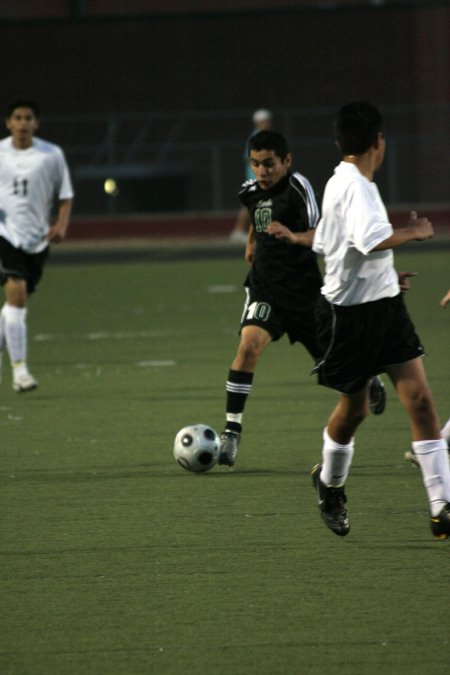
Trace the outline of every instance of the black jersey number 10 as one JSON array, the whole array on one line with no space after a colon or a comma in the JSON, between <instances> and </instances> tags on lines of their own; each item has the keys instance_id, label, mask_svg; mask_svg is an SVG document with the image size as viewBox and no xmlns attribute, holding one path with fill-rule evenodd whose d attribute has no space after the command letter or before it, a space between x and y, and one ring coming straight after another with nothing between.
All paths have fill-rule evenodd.
<instances>
[{"instance_id":1,"label":"black jersey number 10","mask_svg":"<svg viewBox=\"0 0 450 675\"><path fill-rule=\"evenodd\" d=\"M272 221L272 209L269 207L258 207L255 211L254 217L255 223L255 228L256 232L266 232L269 226Z\"/></svg>"}]
</instances>

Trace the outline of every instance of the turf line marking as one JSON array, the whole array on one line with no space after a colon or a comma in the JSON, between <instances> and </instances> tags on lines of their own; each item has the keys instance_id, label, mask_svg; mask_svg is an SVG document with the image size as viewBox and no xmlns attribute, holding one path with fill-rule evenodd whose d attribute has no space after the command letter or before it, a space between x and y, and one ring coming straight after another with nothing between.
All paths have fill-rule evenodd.
<instances>
[{"instance_id":1,"label":"turf line marking","mask_svg":"<svg viewBox=\"0 0 450 675\"><path fill-rule=\"evenodd\" d=\"M59 334L51 333L45 334L41 333L35 335L33 339L38 342L73 340L85 340L92 341L113 339L117 340L143 338L164 337L176 334L174 330L151 330L149 331L131 331L127 332L119 331L115 331L111 332L105 331L94 332L85 334Z\"/></svg>"},{"instance_id":2,"label":"turf line marking","mask_svg":"<svg viewBox=\"0 0 450 675\"><path fill-rule=\"evenodd\" d=\"M139 367L149 367L170 366L174 366L176 365L176 361L172 360L148 360L144 361L140 361L135 364Z\"/></svg>"},{"instance_id":3,"label":"turf line marking","mask_svg":"<svg viewBox=\"0 0 450 675\"><path fill-rule=\"evenodd\" d=\"M224 284L222 285L211 285L207 287L207 292L210 293L219 294L232 293L236 291L237 290L237 286L232 284Z\"/></svg>"}]
</instances>

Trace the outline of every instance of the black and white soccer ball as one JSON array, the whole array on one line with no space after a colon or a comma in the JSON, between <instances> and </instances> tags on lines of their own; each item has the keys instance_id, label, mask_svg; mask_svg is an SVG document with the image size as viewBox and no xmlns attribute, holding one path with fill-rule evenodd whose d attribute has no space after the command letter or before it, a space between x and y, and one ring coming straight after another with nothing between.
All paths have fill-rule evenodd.
<instances>
[{"instance_id":1,"label":"black and white soccer ball","mask_svg":"<svg viewBox=\"0 0 450 675\"><path fill-rule=\"evenodd\" d=\"M202 473L211 469L217 462L219 457L220 443L220 438L218 434L214 429L207 425L201 424L187 426L181 429L177 434L175 438L173 452L175 458L180 466L189 471L196 473Z\"/></svg>"}]
</instances>

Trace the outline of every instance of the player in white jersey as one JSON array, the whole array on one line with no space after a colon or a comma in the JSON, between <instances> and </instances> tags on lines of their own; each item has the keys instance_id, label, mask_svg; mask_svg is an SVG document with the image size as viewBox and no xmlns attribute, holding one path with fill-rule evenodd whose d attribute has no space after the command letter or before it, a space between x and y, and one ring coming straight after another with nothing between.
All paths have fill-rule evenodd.
<instances>
[{"instance_id":1,"label":"player in white jersey","mask_svg":"<svg viewBox=\"0 0 450 675\"><path fill-rule=\"evenodd\" d=\"M28 299L41 278L50 243L57 243L65 238L72 208L73 192L69 171L62 151L60 147L36 137L35 133L39 126L39 109L33 101L17 100L8 107L6 118L6 126L11 135L0 141L0 280L5 289L5 302L0 313L0 351L6 346L11 361L14 391L27 392L37 388L37 382L27 369L27 333L26 320ZM57 208L54 222L50 223L53 206Z\"/></svg>"},{"instance_id":2,"label":"player in white jersey","mask_svg":"<svg viewBox=\"0 0 450 675\"><path fill-rule=\"evenodd\" d=\"M375 107L365 102L355 102L342 108L335 119L335 138L343 158L325 189L321 218L315 232L313 249L325 258L325 273L317 324L320 353L324 355L318 367L319 383L339 391L339 399L323 433L322 462L313 467L312 476L320 513L325 525L341 537L347 535L350 527L344 489L354 450L354 433L368 412L368 384L371 377L381 372L388 374L410 419L412 447L420 467L429 502L432 534L443 540L450 535L450 472L446 441L441 436L439 421L427 381L422 359L423 349L407 312L393 265L393 248L414 240L424 240L434 235L428 218L419 218L413 211L408 227L393 231L373 178L383 161L385 149L382 117Z\"/></svg>"}]
</instances>

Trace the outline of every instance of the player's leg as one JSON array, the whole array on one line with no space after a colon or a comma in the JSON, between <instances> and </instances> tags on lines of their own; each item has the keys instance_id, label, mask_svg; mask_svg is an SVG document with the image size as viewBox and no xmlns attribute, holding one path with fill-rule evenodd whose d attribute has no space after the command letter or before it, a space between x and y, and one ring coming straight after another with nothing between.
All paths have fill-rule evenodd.
<instances>
[{"instance_id":1,"label":"player's leg","mask_svg":"<svg viewBox=\"0 0 450 675\"><path fill-rule=\"evenodd\" d=\"M440 424L428 384L422 358L417 358L403 363L386 367L386 371L393 383L402 404L408 413L410 420L412 437L413 441L421 441L429 439L440 439Z\"/></svg>"},{"instance_id":2,"label":"player's leg","mask_svg":"<svg viewBox=\"0 0 450 675\"><path fill-rule=\"evenodd\" d=\"M355 393L349 394L341 394L337 404L330 416L327 427L329 435L333 438L335 442L344 445L350 443L358 426L362 423L368 413L368 392L367 387Z\"/></svg>"},{"instance_id":3,"label":"player's leg","mask_svg":"<svg viewBox=\"0 0 450 675\"><path fill-rule=\"evenodd\" d=\"M446 441L441 435L439 420L428 384L422 359L417 358L388 368L387 372L395 387L401 402L409 415L412 435L412 449L420 467L429 502L431 515L431 526L433 534L441 539L450 536L450 467Z\"/></svg>"},{"instance_id":4,"label":"player's leg","mask_svg":"<svg viewBox=\"0 0 450 675\"><path fill-rule=\"evenodd\" d=\"M273 339L267 331L256 325L247 325L242 328L240 340L236 355L229 370L226 385L226 421L224 430L221 436L221 445L219 459L219 464L232 466L235 461L242 428L242 419L247 398L251 392L254 371L261 355L264 350Z\"/></svg>"},{"instance_id":5,"label":"player's leg","mask_svg":"<svg viewBox=\"0 0 450 675\"><path fill-rule=\"evenodd\" d=\"M12 368L13 382L13 388L19 393L30 391L36 388L37 382L29 372L27 366L27 326L26 322L27 312L27 284L25 279L12 276L8 276L6 281L5 288L6 301L1 311L5 340Z\"/></svg>"},{"instance_id":6,"label":"player's leg","mask_svg":"<svg viewBox=\"0 0 450 675\"><path fill-rule=\"evenodd\" d=\"M442 438L446 441L449 454L450 452L450 417L442 428L441 433ZM405 452L404 456L407 461L411 462L414 466L419 467L419 463L415 454L412 449L409 451Z\"/></svg>"},{"instance_id":7,"label":"player's leg","mask_svg":"<svg viewBox=\"0 0 450 675\"><path fill-rule=\"evenodd\" d=\"M338 402L331 414L323 434L322 461L312 469L313 484L316 490L319 509L323 520L332 531L342 536L349 532L349 524L344 487L351 465L354 449L354 433L369 412L369 391L370 372L376 372L376 364L371 354L371 344L367 345L367 335L380 330L380 324L371 308L362 305L349 311L333 305L320 298L317 309L317 332L320 351L324 355L316 367L319 383L340 392Z\"/></svg>"},{"instance_id":8,"label":"player's leg","mask_svg":"<svg viewBox=\"0 0 450 675\"><path fill-rule=\"evenodd\" d=\"M26 322L28 298L34 291L42 275L44 263L48 254L48 247L37 254L28 254L14 247L4 238L0 236L0 254L1 262L0 279L5 289L6 301L1 311L3 335L12 366L13 382L13 387L18 393L34 390L38 383L28 371L27 364L27 326Z\"/></svg>"},{"instance_id":9,"label":"player's leg","mask_svg":"<svg viewBox=\"0 0 450 675\"><path fill-rule=\"evenodd\" d=\"M327 527L340 536L348 534L350 527L346 504L347 500L344 489L344 485L348 476L354 452L354 433L368 413L368 385L362 390L352 394L341 394L338 402L329 419L328 424L323 433L322 461L313 468L311 473L317 496L317 500L321 516Z\"/></svg>"}]
</instances>

